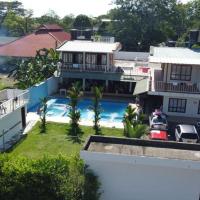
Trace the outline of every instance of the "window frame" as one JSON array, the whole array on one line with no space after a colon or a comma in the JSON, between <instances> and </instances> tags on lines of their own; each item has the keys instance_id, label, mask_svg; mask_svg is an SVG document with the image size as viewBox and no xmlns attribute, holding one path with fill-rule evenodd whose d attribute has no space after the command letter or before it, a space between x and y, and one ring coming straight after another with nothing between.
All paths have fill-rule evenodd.
<instances>
[{"instance_id":1,"label":"window frame","mask_svg":"<svg viewBox=\"0 0 200 200\"><path fill-rule=\"evenodd\" d=\"M181 65L173 64L171 65L170 80L186 81L191 81L192 73L192 66L190 65ZM189 73L187 74L188 71ZM173 72L175 71L175 73ZM175 67L175 70L174 69ZM188 70L189 68L189 71Z\"/></svg>"},{"instance_id":2,"label":"window frame","mask_svg":"<svg viewBox=\"0 0 200 200\"><path fill-rule=\"evenodd\" d=\"M187 99L173 98L169 98L168 105L168 112L183 113L187 112L186 111L187 101ZM177 105L171 106L172 103L170 102L172 101L176 101L176 103L174 102L173 103Z\"/></svg>"}]
</instances>

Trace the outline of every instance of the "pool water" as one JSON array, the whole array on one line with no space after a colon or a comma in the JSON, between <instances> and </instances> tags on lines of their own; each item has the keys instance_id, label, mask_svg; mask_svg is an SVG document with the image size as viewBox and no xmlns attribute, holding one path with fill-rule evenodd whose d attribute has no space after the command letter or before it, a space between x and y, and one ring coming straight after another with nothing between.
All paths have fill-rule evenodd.
<instances>
[{"instance_id":1,"label":"pool water","mask_svg":"<svg viewBox=\"0 0 200 200\"><path fill-rule=\"evenodd\" d=\"M99 121L106 122L122 122L124 113L126 108L129 104L126 102L116 102L108 100L101 100L100 104L102 111L101 116L100 114L101 120ZM69 105L69 99L65 98L53 98L47 101L47 117L67 117L69 112L69 108L68 103ZM83 99L79 101L78 106L79 111L80 109L81 115L81 120L88 121L86 120L93 121L94 116L94 113L90 108L92 104L93 103L91 99ZM29 110L31 112L36 112L39 106L39 105Z\"/></svg>"}]
</instances>

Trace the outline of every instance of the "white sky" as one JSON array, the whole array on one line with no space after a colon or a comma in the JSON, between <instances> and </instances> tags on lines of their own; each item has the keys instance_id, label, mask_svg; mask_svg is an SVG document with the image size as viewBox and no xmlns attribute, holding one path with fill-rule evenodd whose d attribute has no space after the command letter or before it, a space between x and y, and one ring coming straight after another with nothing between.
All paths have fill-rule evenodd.
<instances>
[{"instance_id":1,"label":"white sky","mask_svg":"<svg viewBox=\"0 0 200 200\"><path fill-rule=\"evenodd\" d=\"M106 14L112 7L113 9L113 5L111 5L112 0L20 0L23 4L25 9L32 9L34 12L34 16L40 16L46 14L49 10L53 10L61 17L71 14L76 15L74 16L81 14L85 14L89 16L98 16L102 14ZM190 0L188 0L180 0L185 3L186 2Z\"/></svg>"}]
</instances>

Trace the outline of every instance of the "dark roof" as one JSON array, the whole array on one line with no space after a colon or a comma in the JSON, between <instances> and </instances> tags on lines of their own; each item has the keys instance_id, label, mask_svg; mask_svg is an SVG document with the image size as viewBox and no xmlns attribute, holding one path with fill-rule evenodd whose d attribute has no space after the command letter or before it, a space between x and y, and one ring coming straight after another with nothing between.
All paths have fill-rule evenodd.
<instances>
[{"instance_id":1,"label":"dark roof","mask_svg":"<svg viewBox=\"0 0 200 200\"><path fill-rule=\"evenodd\" d=\"M37 50L44 48L51 48L55 49L62 44L62 43L71 39L71 35L69 33L65 32L59 28L59 29L52 31L41 31L39 32L37 31L34 33L27 35L7 44L0 46L0 56L20 57L34 57L36 53ZM60 26L55 25L51 25L50 27L56 28L57 27L58 28ZM48 25L43 25L45 28L45 26L49 27L50 26Z\"/></svg>"},{"instance_id":2,"label":"dark roof","mask_svg":"<svg viewBox=\"0 0 200 200\"><path fill-rule=\"evenodd\" d=\"M61 30L63 30L63 28L56 24L43 24L45 25L41 25L38 29L39 30L44 30L42 29L51 30L58 30L56 31Z\"/></svg>"}]
</instances>

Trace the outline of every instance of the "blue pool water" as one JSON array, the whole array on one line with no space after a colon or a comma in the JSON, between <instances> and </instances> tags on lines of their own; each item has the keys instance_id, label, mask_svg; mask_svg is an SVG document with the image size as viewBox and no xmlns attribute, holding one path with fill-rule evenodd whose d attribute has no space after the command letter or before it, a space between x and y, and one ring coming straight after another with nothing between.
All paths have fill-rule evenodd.
<instances>
[{"instance_id":1,"label":"blue pool water","mask_svg":"<svg viewBox=\"0 0 200 200\"><path fill-rule=\"evenodd\" d=\"M123 117L125 110L129 103L125 102L116 102L108 100L102 100L100 104L101 106L102 111L101 116L101 120L99 121L114 122L122 122ZM69 99L65 98L53 98L48 101L47 106L48 104L47 111L47 116L50 117L67 117L69 111L69 107L66 105L69 103ZM92 100L90 99L83 99L79 101L78 106L79 111L80 109L81 115L81 120L87 121L88 120L93 121L94 112L89 109L89 108L92 104ZM39 106L38 104L37 106L36 106L29 110L29 112L36 112Z\"/></svg>"}]
</instances>

